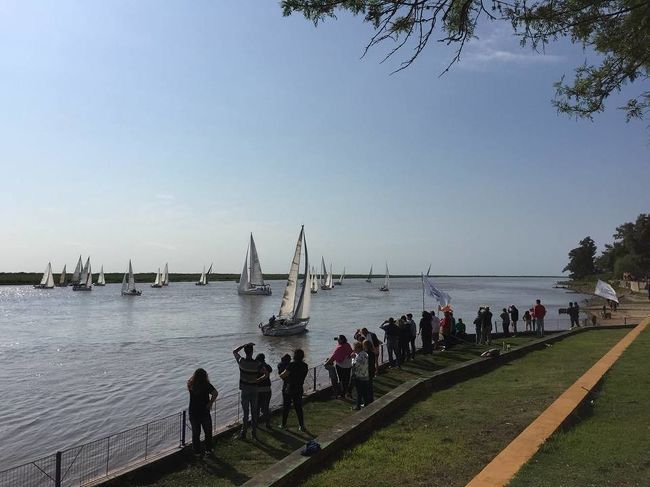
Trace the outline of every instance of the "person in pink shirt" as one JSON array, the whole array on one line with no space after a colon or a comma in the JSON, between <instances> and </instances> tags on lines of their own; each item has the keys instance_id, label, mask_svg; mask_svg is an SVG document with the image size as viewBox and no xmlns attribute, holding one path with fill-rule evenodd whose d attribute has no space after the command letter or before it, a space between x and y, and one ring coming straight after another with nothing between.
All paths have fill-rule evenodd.
<instances>
[{"instance_id":1,"label":"person in pink shirt","mask_svg":"<svg viewBox=\"0 0 650 487\"><path fill-rule=\"evenodd\" d=\"M334 339L338 342L330 358L326 361L326 365L331 364L335 364L341 390L338 397L344 397L351 392L349 391L352 362L351 356L353 352L352 348L343 334Z\"/></svg>"},{"instance_id":2,"label":"person in pink shirt","mask_svg":"<svg viewBox=\"0 0 650 487\"><path fill-rule=\"evenodd\" d=\"M544 318L546 314L546 308L541 304L541 300L537 299L535 304L533 308L533 316L536 323L537 333L538 336L541 337L544 335Z\"/></svg>"}]
</instances>

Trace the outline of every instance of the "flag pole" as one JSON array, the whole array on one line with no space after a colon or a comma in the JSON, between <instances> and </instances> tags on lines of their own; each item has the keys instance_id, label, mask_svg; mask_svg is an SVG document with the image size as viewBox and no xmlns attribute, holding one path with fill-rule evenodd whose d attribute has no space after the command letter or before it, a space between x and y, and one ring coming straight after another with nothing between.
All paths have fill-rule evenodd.
<instances>
[{"instance_id":1,"label":"flag pole","mask_svg":"<svg viewBox=\"0 0 650 487\"><path fill-rule=\"evenodd\" d=\"M425 309L425 295L424 282L424 278L423 274L421 274L422 288L422 310L424 313Z\"/></svg>"}]
</instances>

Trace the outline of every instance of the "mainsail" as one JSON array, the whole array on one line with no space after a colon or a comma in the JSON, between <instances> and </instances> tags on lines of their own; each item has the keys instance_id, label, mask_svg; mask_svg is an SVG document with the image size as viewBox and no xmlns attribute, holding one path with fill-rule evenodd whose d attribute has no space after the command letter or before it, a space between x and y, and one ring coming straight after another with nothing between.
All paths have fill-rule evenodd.
<instances>
[{"instance_id":1,"label":"mainsail","mask_svg":"<svg viewBox=\"0 0 650 487\"><path fill-rule=\"evenodd\" d=\"M156 286L161 286L162 284L162 274L160 270L160 268L158 268L158 271L155 278L153 285Z\"/></svg>"},{"instance_id":2,"label":"mainsail","mask_svg":"<svg viewBox=\"0 0 650 487\"><path fill-rule=\"evenodd\" d=\"M97 284L101 286L105 285L105 278L103 270L103 266L102 264L100 271L97 281Z\"/></svg>"},{"instance_id":3,"label":"mainsail","mask_svg":"<svg viewBox=\"0 0 650 487\"><path fill-rule=\"evenodd\" d=\"M294 315L294 319L301 321L309 320L311 295L310 288L310 284L308 254L306 240L304 233L304 226L301 230L301 234L304 241L304 246L305 260L303 281L298 299L298 303Z\"/></svg>"},{"instance_id":4,"label":"mainsail","mask_svg":"<svg viewBox=\"0 0 650 487\"><path fill-rule=\"evenodd\" d=\"M250 241L250 268L249 281L251 285L258 286L264 286L264 281L259 258L256 248L252 233L251 232Z\"/></svg>"},{"instance_id":5,"label":"mainsail","mask_svg":"<svg viewBox=\"0 0 650 487\"><path fill-rule=\"evenodd\" d=\"M384 283L383 287L386 289L389 289L389 270L387 262L386 265L386 271L385 276Z\"/></svg>"},{"instance_id":6,"label":"mainsail","mask_svg":"<svg viewBox=\"0 0 650 487\"><path fill-rule=\"evenodd\" d=\"M82 266L82 259L81 254L77 263L71 280L72 284L77 284L80 282Z\"/></svg>"},{"instance_id":7,"label":"mainsail","mask_svg":"<svg viewBox=\"0 0 650 487\"><path fill-rule=\"evenodd\" d=\"M92 288L92 272L91 267L89 262L85 282L81 282L85 287L89 289Z\"/></svg>"},{"instance_id":8,"label":"mainsail","mask_svg":"<svg viewBox=\"0 0 650 487\"><path fill-rule=\"evenodd\" d=\"M51 263L48 263L44 272L41 280L39 284L39 287L49 289L54 287L54 281L52 272Z\"/></svg>"},{"instance_id":9,"label":"mainsail","mask_svg":"<svg viewBox=\"0 0 650 487\"><path fill-rule=\"evenodd\" d=\"M59 286L65 286L66 282L66 265L64 265L64 267L60 276L59 282Z\"/></svg>"},{"instance_id":10,"label":"mainsail","mask_svg":"<svg viewBox=\"0 0 650 487\"><path fill-rule=\"evenodd\" d=\"M371 264L371 266L368 277L366 280L366 282L371 282L372 278L373 271L373 267Z\"/></svg>"},{"instance_id":11,"label":"mainsail","mask_svg":"<svg viewBox=\"0 0 650 487\"><path fill-rule=\"evenodd\" d=\"M294 305L296 300L297 288L297 282L299 271L299 266L301 254L304 230L304 226L303 226L299 235L294 254L291 264L288 277L281 304L279 314L279 318L292 318L294 314Z\"/></svg>"},{"instance_id":12,"label":"mainsail","mask_svg":"<svg viewBox=\"0 0 650 487\"><path fill-rule=\"evenodd\" d=\"M88 257L86 262L81 273L79 283L84 286L88 279L88 275L90 270L90 257Z\"/></svg>"},{"instance_id":13,"label":"mainsail","mask_svg":"<svg viewBox=\"0 0 650 487\"><path fill-rule=\"evenodd\" d=\"M345 277L345 266L343 270L343 271L339 278L338 283L340 285L342 284Z\"/></svg>"},{"instance_id":14,"label":"mainsail","mask_svg":"<svg viewBox=\"0 0 650 487\"><path fill-rule=\"evenodd\" d=\"M249 289L248 266L248 260L249 252L247 248L245 260L243 266L242 273L241 271L240 278L238 288L239 291L246 291Z\"/></svg>"},{"instance_id":15,"label":"mainsail","mask_svg":"<svg viewBox=\"0 0 650 487\"><path fill-rule=\"evenodd\" d=\"M166 263L165 266L162 276L162 285L164 286L168 286L170 281L169 282L168 263Z\"/></svg>"}]
</instances>

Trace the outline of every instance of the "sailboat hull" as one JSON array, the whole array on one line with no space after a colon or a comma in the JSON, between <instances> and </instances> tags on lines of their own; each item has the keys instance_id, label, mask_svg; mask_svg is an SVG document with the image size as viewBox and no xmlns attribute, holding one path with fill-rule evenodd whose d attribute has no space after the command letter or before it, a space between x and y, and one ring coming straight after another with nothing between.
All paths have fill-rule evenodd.
<instances>
[{"instance_id":1,"label":"sailboat hull","mask_svg":"<svg viewBox=\"0 0 650 487\"><path fill-rule=\"evenodd\" d=\"M239 290L238 288L238 294L241 295L263 295L268 296L272 295L272 291L270 287L271 286L264 286L262 287L257 287L246 290Z\"/></svg>"},{"instance_id":2,"label":"sailboat hull","mask_svg":"<svg viewBox=\"0 0 650 487\"><path fill-rule=\"evenodd\" d=\"M200 286L207 286L208 284L209 283L196 282L195 285Z\"/></svg>"},{"instance_id":3,"label":"sailboat hull","mask_svg":"<svg viewBox=\"0 0 650 487\"><path fill-rule=\"evenodd\" d=\"M142 293L142 291L137 290L134 290L130 291L124 291L122 292L122 296L140 296Z\"/></svg>"},{"instance_id":4,"label":"sailboat hull","mask_svg":"<svg viewBox=\"0 0 650 487\"><path fill-rule=\"evenodd\" d=\"M73 291L91 291L92 289L92 287L87 287L84 285L74 285L73 287Z\"/></svg>"},{"instance_id":5,"label":"sailboat hull","mask_svg":"<svg viewBox=\"0 0 650 487\"><path fill-rule=\"evenodd\" d=\"M37 285L33 285L34 289L53 289L54 287L55 286L49 287L43 283L43 285L39 284Z\"/></svg>"},{"instance_id":6,"label":"sailboat hull","mask_svg":"<svg viewBox=\"0 0 650 487\"><path fill-rule=\"evenodd\" d=\"M383 287L379 288L380 291L385 292L389 292L389 288L382 286Z\"/></svg>"},{"instance_id":7,"label":"sailboat hull","mask_svg":"<svg viewBox=\"0 0 650 487\"><path fill-rule=\"evenodd\" d=\"M296 321L285 319L278 319L272 324L267 323L262 326L261 322L259 326L264 336L287 336L300 334L305 332L310 319Z\"/></svg>"},{"instance_id":8,"label":"sailboat hull","mask_svg":"<svg viewBox=\"0 0 650 487\"><path fill-rule=\"evenodd\" d=\"M152 284L151 287L154 288L161 288L164 286L161 284Z\"/></svg>"}]
</instances>

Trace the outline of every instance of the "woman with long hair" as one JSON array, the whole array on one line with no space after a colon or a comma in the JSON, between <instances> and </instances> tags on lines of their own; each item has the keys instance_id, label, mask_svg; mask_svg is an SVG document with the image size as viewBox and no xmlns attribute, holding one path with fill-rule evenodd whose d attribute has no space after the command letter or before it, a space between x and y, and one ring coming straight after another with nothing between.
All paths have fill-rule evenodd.
<instances>
[{"instance_id":1,"label":"woman with long hair","mask_svg":"<svg viewBox=\"0 0 650 487\"><path fill-rule=\"evenodd\" d=\"M289 363L279 376L285 381L286 389L283 389L283 407L282 422L280 426L281 429L286 429L288 416L291 408L292 402L296 412L299 424L299 431L306 431L304 420L302 405L302 397L304 393L304 381L308 373L308 367L304 360L304 351L300 349L295 349L293 356L293 361Z\"/></svg>"},{"instance_id":2,"label":"woman with long hair","mask_svg":"<svg viewBox=\"0 0 650 487\"><path fill-rule=\"evenodd\" d=\"M190 395L189 410L189 418L192 430L192 445L194 453L201 455L203 452L212 453L212 421L210 412L213 404L218 395L216 388L210 383L207 372L202 368L198 368L187 382L187 387ZM200 438L202 428L205 436L205 450L202 449Z\"/></svg>"}]
</instances>

